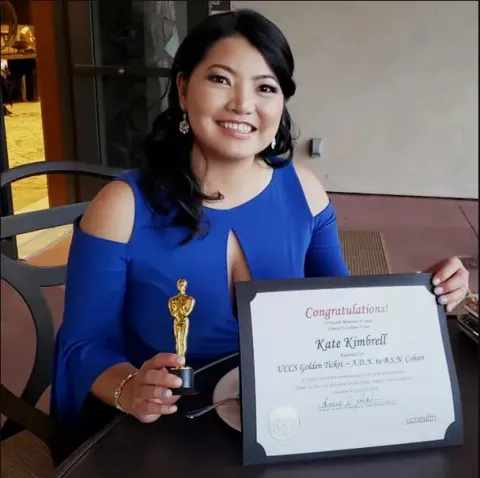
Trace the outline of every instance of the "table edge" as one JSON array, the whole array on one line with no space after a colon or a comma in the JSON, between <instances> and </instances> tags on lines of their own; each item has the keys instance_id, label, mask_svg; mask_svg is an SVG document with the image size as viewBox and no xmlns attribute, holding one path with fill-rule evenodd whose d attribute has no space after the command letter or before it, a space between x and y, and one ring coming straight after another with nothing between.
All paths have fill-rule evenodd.
<instances>
[{"instance_id":1,"label":"table edge","mask_svg":"<svg viewBox=\"0 0 480 478\"><path fill-rule=\"evenodd\" d=\"M115 428L122 423L127 415L121 413L77 449L55 469L55 478L61 478L65 477L72 467L73 467L99 442ZM446 325L449 326L448 329L449 340L453 339L449 328L453 326L459 329L457 332L461 334L465 334L458 325L457 316L452 314L446 314ZM200 373L220 363L239 355L239 352L235 352L202 367L195 371L195 373Z\"/></svg>"},{"instance_id":2,"label":"table edge","mask_svg":"<svg viewBox=\"0 0 480 478\"><path fill-rule=\"evenodd\" d=\"M76 465L79 460L85 455L100 441L124 420L126 414L121 414L116 417L99 431L85 442L63 461L55 470L55 478L62 478L68 473L70 469ZM214 366L239 355L239 352L235 352L207 364L199 369L195 370L195 375L209 369Z\"/></svg>"},{"instance_id":3,"label":"table edge","mask_svg":"<svg viewBox=\"0 0 480 478\"><path fill-rule=\"evenodd\" d=\"M103 438L123 421L126 415L121 414L115 418L89 439L81 445L55 469L55 478L61 478L65 476L74 465L85 455Z\"/></svg>"}]
</instances>

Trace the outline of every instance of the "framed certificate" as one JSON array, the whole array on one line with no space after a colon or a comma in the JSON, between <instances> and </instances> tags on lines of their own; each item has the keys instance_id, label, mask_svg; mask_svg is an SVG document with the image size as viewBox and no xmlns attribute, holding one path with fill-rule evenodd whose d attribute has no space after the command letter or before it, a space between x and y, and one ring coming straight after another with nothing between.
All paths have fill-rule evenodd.
<instances>
[{"instance_id":1,"label":"framed certificate","mask_svg":"<svg viewBox=\"0 0 480 478\"><path fill-rule=\"evenodd\" d=\"M436 303L430 274L408 274L243 282L236 285L236 301L240 333L240 382L242 401L243 460L244 465L461 445L463 432L460 396L443 307Z\"/></svg>"}]
</instances>

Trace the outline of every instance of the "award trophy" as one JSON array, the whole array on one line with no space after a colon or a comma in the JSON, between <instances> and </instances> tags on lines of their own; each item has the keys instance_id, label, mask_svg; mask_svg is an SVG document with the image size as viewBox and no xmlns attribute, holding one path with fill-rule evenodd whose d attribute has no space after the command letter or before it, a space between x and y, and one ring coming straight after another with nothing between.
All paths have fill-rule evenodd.
<instances>
[{"instance_id":1,"label":"award trophy","mask_svg":"<svg viewBox=\"0 0 480 478\"><path fill-rule=\"evenodd\" d=\"M173 319L173 329L175 341L176 354L186 358L187 346L187 341L189 329L189 316L193 310L195 305L195 299L186 294L187 283L186 279L178 279L177 284L178 294L170 298L168 303L169 311ZM176 389L172 390L174 395L181 395L181 396L198 394L194 387L194 373L191 367L184 365L169 370L170 373L181 378L183 383L181 387Z\"/></svg>"}]
</instances>

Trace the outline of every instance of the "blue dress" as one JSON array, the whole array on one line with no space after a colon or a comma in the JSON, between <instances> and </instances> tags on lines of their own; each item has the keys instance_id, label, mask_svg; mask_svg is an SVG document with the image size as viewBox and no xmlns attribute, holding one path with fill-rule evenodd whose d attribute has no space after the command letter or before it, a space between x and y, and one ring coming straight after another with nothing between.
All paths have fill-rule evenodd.
<instances>
[{"instance_id":1,"label":"blue dress","mask_svg":"<svg viewBox=\"0 0 480 478\"><path fill-rule=\"evenodd\" d=\"M281 279L349 275L340 244L334 208L331 203L314 218L311 212L294 166L290 165L274 170L271 182L258 196L239 206L225 211L204 207L204 214L209 226L208 234L194 239L185 246L177 246L186 232L169 227L162 229L162 218L155 215L139 189L137 171L130 172L118 178L128 183L133 190L135 201L135 221L130 241L126 244L100 238L85 233L75 224L67 270L64 318L57 337L51 399L51 414L59 420L71 422L80 419L82 407L96 378L112 365L127 361L137 367L157 353L175 351L172 322L167 305L169 297L177 293L176 282L180 277L188 280L187 292L197 300L190 318L187 358L189 362L205 362L238 351L238 327L228 286L226 249L229 233L233 231L241 245L253 279Z\"/></svg>"}]
</instances>

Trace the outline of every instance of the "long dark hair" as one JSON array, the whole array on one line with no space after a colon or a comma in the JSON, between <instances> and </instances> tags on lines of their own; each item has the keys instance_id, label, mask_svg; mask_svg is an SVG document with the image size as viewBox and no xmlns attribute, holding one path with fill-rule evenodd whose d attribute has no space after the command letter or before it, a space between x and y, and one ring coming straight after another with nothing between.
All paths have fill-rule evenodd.
<instances>
[{"instance_id":1,"label":"long dark hair","mask_svg":"<svg viewBox=\"0 0 480 478\"><path fill-rule=\"evenodd\" d=\"M188 233L183 243L187 242L200 232L202 204L204 200L218 199L222 196L213 198L204 194L198 180L191 168L190 157L194 141L194 137L191 131L185 135L179 132L179 124L183 118L176 81L179 72L188 81L194 69L203 59L215 42L223 38L241 35L262 54L278 79L286 101L294 95L296 87L293 79L294 61L288 42L279 28L259 13L248 10L239 10L210 16L189 32L179 47L174 58L170 74L168 96L168 108L157 117L150 133L145 139L139 153L141 178L140 185L145 196L155 213L171 216L171 225L186 228ZM273 150L270 146L259 154L265 162L275 168L287 165L293 158L292 121L285 105Z\"/></svg>"}]
</instances>

